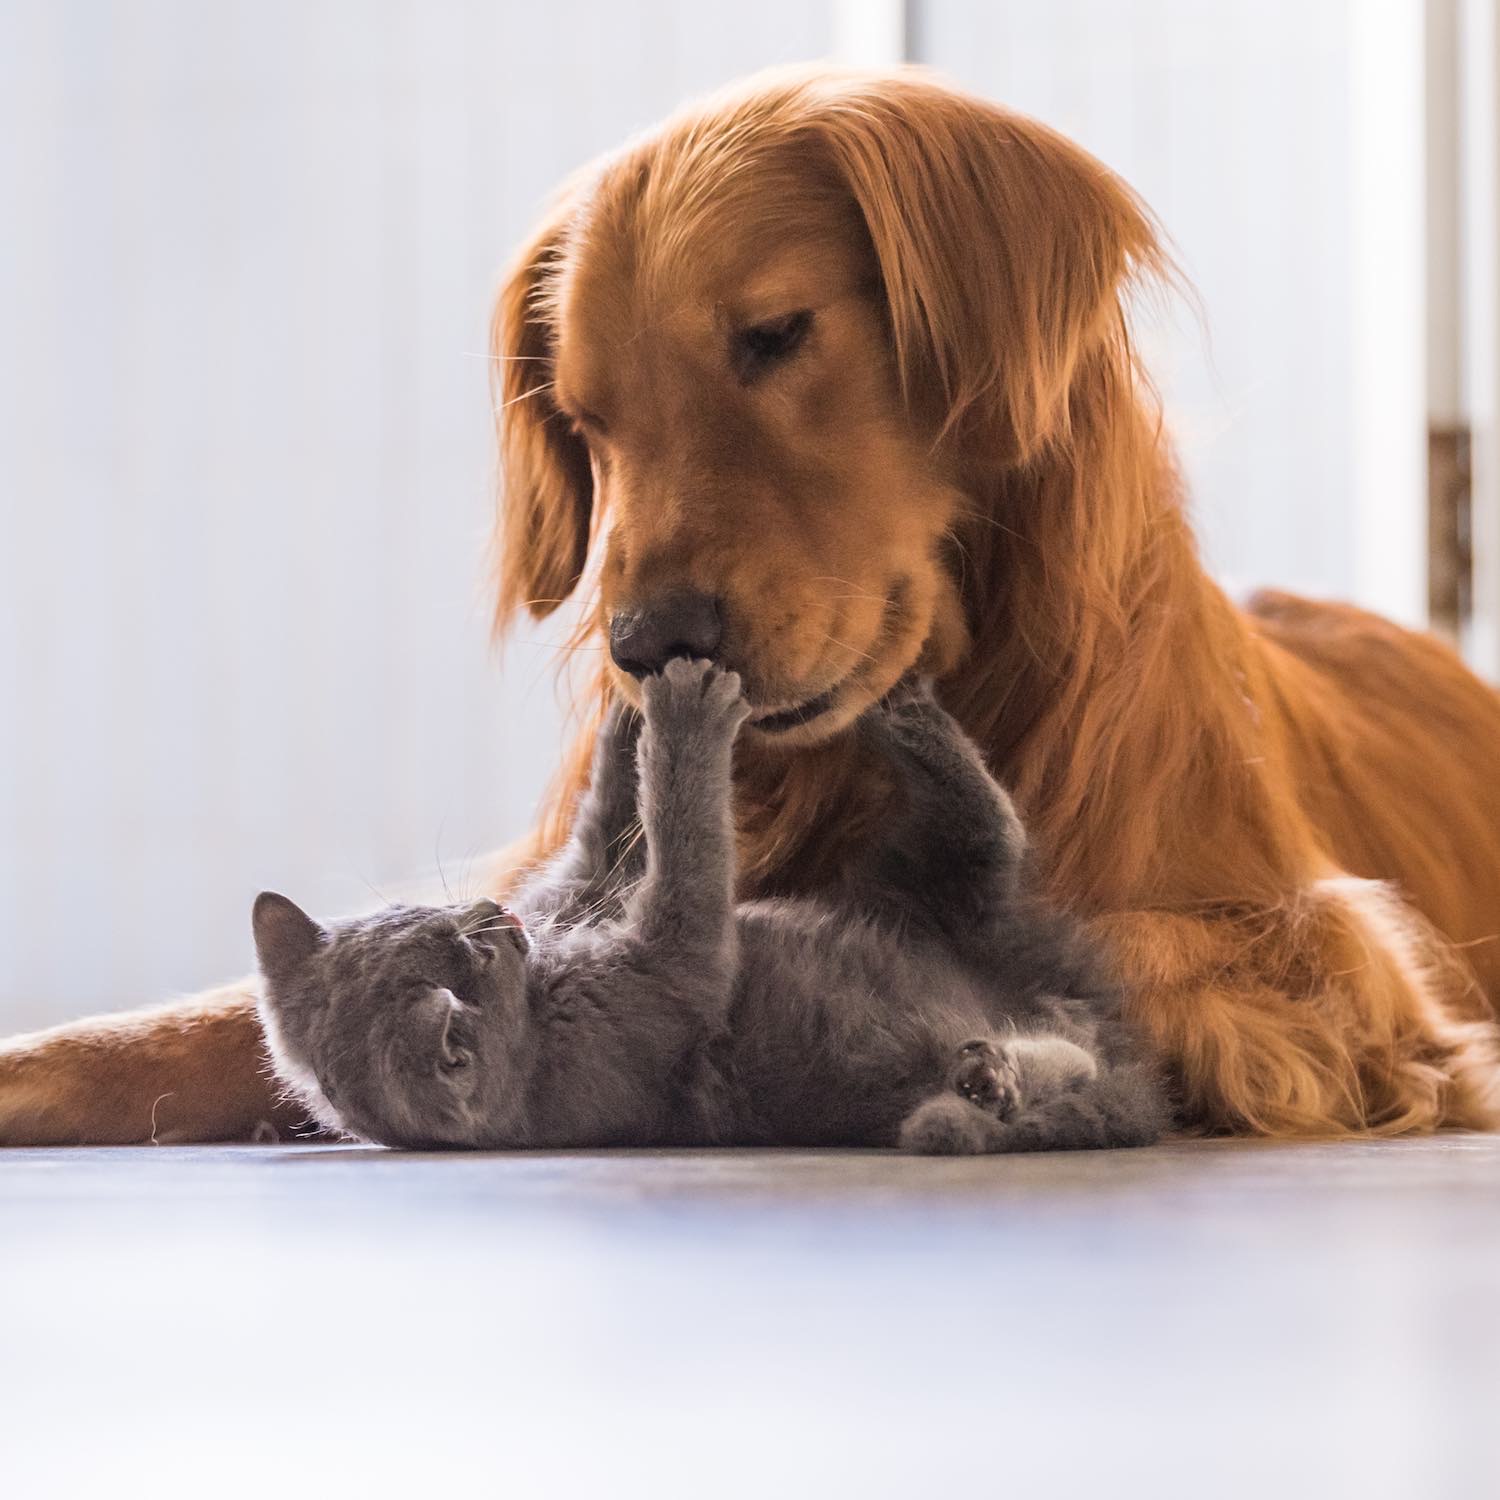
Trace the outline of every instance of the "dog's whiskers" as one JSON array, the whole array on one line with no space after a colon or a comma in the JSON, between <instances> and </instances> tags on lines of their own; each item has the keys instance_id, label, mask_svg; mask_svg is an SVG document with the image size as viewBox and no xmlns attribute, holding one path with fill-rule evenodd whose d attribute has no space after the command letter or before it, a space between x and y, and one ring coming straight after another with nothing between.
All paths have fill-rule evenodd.
<instances>
[{"instance_id":1,"label":"dog's whiskers","mask_svg":"<svg viewBox=\"0 0 1500 1500\"><path fill-rule=\"evenodd\" d=\"M497 414L520 402L553 389L556 382L547 382L534 387L507 401L503 402L492 410Z\"/></svg>"},{"instance_id":2,"label":"dog's whiskers","mask_svg":"<svg viewBox=\"0 0 1500 1500\"><path fill-rule=\"evenodd\" d=\"M838 638L824 631L823 638L827 641L848 651L854 655L862 658L868 662L875 663L878 659L869 653L861 650Z\"/></svg>"}]
</instances>

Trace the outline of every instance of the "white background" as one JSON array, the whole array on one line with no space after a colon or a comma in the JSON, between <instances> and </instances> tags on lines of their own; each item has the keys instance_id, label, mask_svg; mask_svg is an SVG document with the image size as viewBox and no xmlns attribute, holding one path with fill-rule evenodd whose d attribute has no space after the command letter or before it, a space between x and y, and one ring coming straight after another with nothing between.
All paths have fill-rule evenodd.
<instances>
[{"instance_id":1,"label":"white background","mask_svg":"<svg viewBox=\"0 0 1500 1500\"><path fill-rule=\"evenodd\" d=\"M471 857L523 831L551 771L560 734L548 633L523 625L502 660L490 651L484 577L490 455L484 329L494 275L558 177L692 93L768 63L829 55L838 7L774 0L754 4L307 0L0 0L0 909L0 1030L190 989L246 967L250 898L271 884L325 913L357 907L441 862L456 884ZM1271 580L1320 594L1351 592L1350 11L1344 0L931 0L913 8L915 51L967 84L1050 119L1123 171L1157 208L1203 301L1149 337L1184 449L1210 563L1235 585Z\"/></svg>"}]
</instances>

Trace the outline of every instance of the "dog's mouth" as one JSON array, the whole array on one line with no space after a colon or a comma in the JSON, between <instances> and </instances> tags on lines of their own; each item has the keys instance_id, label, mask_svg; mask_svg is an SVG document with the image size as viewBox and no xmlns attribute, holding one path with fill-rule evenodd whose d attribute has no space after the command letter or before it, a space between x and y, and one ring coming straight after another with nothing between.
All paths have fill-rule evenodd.
<instances>
[{"instance_id":1,"label":"dog's mouth","mask_svg":"<svg viewBox=\"0 0 1500 1500\"><path fill-rule=\"evenodd\" d=\"M898 579L887 593L879 630L867 651L860 652L865 661L826 689L794 706L752 713L748 726L761 733L772 736L787 734L813 724L872 686L883 692L881 680L887 668L885 660L891 642L896 638L905 615L910 587L908 579Z\"/></svg>"},{"instance_id":2,"label":"dog's mouth","mask_svg":"<svg viewBox=\"0 0 1500 1500\"><path fill-rule=\"evenodd\" d=\"M824 715L832 708L839 695L841 683L793 707L760 714L752 714L749 723L755 729L763 733L776 734L803 727Z\"/></svg>"}]
</instances>

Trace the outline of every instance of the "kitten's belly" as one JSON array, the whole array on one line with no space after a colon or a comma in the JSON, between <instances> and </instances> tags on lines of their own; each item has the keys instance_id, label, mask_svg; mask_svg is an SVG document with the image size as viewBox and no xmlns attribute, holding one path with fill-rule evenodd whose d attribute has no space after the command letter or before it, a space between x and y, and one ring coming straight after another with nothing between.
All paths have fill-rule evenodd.
<instances>
[{"instance_id":1,"label":"kitten's belly","mask_svg":"<svg viewBox=\"0 0 1500 1500\"><path fill-rule=\"evenodd\" d=\"M986 1030L985 1008L971 980L942 956L907 950L884 929L803 903L764 902L740 908L740 971L731 1013L728 1069L743 1139L788 1144L889 1144L909 1108L943 1086L957 1046Z\"/></svg>"}]
</instances>

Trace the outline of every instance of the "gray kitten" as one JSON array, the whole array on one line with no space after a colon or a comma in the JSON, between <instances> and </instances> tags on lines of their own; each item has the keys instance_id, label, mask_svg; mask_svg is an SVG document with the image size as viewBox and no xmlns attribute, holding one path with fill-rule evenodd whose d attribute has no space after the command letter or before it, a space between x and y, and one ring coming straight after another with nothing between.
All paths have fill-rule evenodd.
<instances>
[{"instance_id":1,"label":"gray kitten","mask_svg":"<svg viewBox=\"0 0 1500 1500\"><path fill-rule=\"evenodd\" d=\"M923 687L905 687L866 714L857 728L895 767L899 796L858 870L829 899L769 899L737 905L730 757L747 709L737 677L705 663L677 660L643 683L644 717L618 706L599 734L589 788L566 850L516 897L514 912L487 900L458 908L398 907L324 929L281 895L262 893L253 909L266 1029L279 1074L322 1125L397 1146L898 1145L917 1152L962 1153L1147 1144L1170 1124L1157 1068L1118 1016L1118 995L1072 923L1042 907L1024 888L1025 838L1011 804L962 732Z\"/></svg>"}]
</instances>

